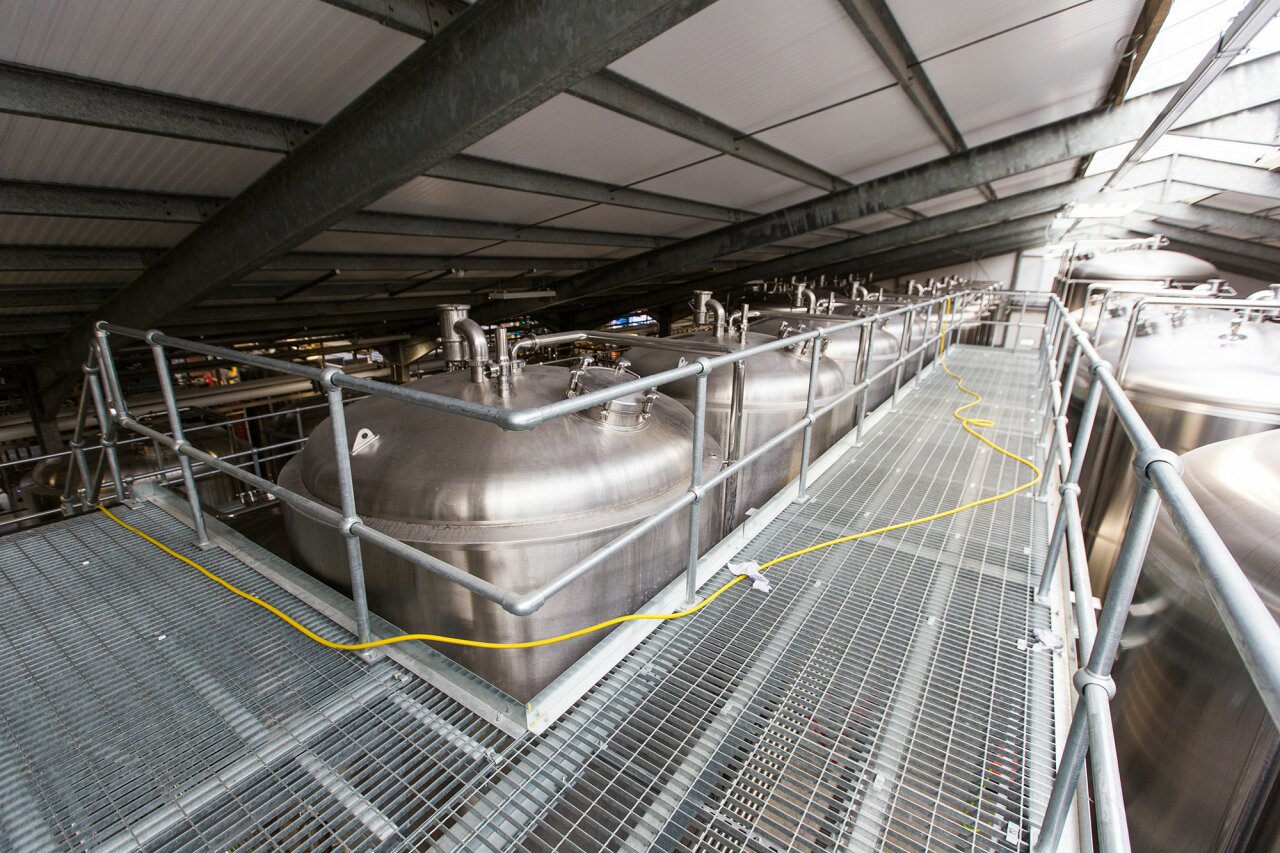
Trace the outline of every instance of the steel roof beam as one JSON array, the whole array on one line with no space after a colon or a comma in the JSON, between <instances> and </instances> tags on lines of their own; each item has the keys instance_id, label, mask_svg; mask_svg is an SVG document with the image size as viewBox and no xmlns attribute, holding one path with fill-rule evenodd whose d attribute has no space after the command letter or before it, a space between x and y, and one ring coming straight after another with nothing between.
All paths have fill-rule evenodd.
<instances>
[{"instance_id":1,"label":"steel roof beam","mask_svg":"<svg viewBox=\"0 0 1280 853\"><path fill-rule=\"evenodd\" d=\"M1254 234L1259 238L1280 239L1280 220L1200 205L1149 202L1143 204L1139 210L1160 220L1187 223L1198 226L1216 228L1222 228Z\"/></svg>"},{"instance_id":2,"label":"steel roof beam","mask_svg":"<svg viewBox=\"0 0 1280 853\"><path fill-rule=\"evenodd\" d=\"M1148 234L1162 234L1181 242L1201 246L1222 254L1232 255L1262 264L1271 269L1274 276L1280 278L1280 248L1187 228L1165 221L1153 221L1134 216L1124 218L1123 226L1131 230Z\"/></svg>"},{"instance_id":3,"label":"steel roof beam","mask_svg":"<svg viewBox=\"0 0 1280 853\"><path fill-rule=\"evenodd\" d=\"M477 4L438 37L424 43L288 156L230 201L91 317L143 326L158 323L220 289L378 199L432 165L440 163L708 5L713 0L510 0ZM86 321L44 354L38 376L43 404L51 410L68 392L87 343L94 335L93 322Z\"/></svg>"},{"instance_id":4,"label":"steel roof beam","mask_svg":"<svg viewBox=\"0 0 1280 853\"><path fill-rule=\"evenodd\" d=\"M1280 0L1249 0L1246 6L1239 12L1214 46L1171 97L1152 122L1135 141L1133 146L1111 173L1108 186L1115 184L1146 155L1163 135L1175 127L1190 108L1242 53L1257 34L1275 18L1280 8Z\"/></svg>"},{"instance_id":5,"label":"steel roof beam","mask_svg":"<svg viewBox=\"0 0 1280 853\"><path fill-rule=\"evenodd\" d=\"M1136 138L1158 113L1168 94L1160 91L1109 109L1097 109L862 184L853 188L803 202L627 259L566 281L560 288L562 301L667 274L716 258L800 235L848 221L1072 159ZM1273 97L1280 75L1280 55L1274 55L1230 69L1208 97L1199 102L1187 122L1245 110Z\"/></svg>"},{"instance_id":6,"label":"steel roof beam","mask_svg":"<svg viewBox=\"0 0 1280 853\"><path fill-rule=\"evenodd\" d=\"M373 20L385 26L406 34L425 39L435 36L468 7L469 3L458 0L323 0L328 4Z\"/></svg>"},{"instance_id":7,"label":"steel roof beam","mask_svg":"<svg viewBox=\"0 0 1280 853\"><path fill-rule=\"evenodd\" d=\"M310 121L249 110L0 61L0 112L282 154L288 154L320 127ZM741 221L753 215L749 212L601 182L472 157L462 156L422 171L428 176L693 217L730 222Z\"/></svg>"},{"instance_id":8,"label":"steel roof beam","mask_svg":"<svg viewBox=\"0 0 1280 853\"><path fill-rule=\"evenodd\" d=\"M1269 198L1280 198L1280 174L1258 167L1228 163L1183 155L1175 155L1177 160L1172 160L1171 174L1174 180L1225 192L1235 192Z\"/></svg>"},{"instance_id":9,"label":"steel roof beam","mask_svg":"<svg viewBox=\"0 0 1280 853\"><path fill-rule=\"evenodd\" d=\"M838 0L842 6L926 123L951 154L956 154L968 150L962 136L901 29L883 0ZM988 201L995 200L997 195L988 182L977 187Z\"/></svg>"},{"instance_id":10,"label":"steel roof beam","mask_svg":"<svg viewBox=\"0 0 1280 853\"><path fill-rule=\"evenodd\" d=\"M1276 145L1280 138L1280 102L1273 103L1235 114L1179 128L1175 135L1243 142L1266 145Z\"/></svg>"},{"instance_id":11,"label":"steel roof beam","mask_svg":"<svg viewBox=\"0 0 1280 853\"><path fill-rule=\"evenodd\" d=\"M75 217L198 224L206 220L228 200L223 198L169 194L100 187L0 180L0 213L41 216ZM651 248L674 242L673 238L603 231L512 224L474 220L463 220L363 210L331 226L332 231L505 241L509 240L586 245Z\"/></svg>"}]
</instances>

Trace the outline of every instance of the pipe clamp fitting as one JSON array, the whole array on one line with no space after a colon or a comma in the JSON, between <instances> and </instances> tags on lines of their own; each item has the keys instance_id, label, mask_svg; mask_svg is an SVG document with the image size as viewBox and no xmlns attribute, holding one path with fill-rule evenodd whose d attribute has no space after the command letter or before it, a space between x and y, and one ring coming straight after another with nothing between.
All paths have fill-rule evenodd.
<instances>
[{"instance_id":1,"label":"pipe clamp fitting","mask_svg":"<svg viewBox=\"0 0 1280 853\"><path fill-rule=\"evenodd\" d=\"M336 367L331 366L323 369L321 373L320 382L323 388L328 391L335 390L339 387L333 381L333 377L344 372Z\"/></svg>"},{"instance_id":2,"label":"pipe clamp fitting","mask_svg":"<svg viewBox=\"0 0 1280 853\"><path fill-rule=\"evenodd\" d=\"M1103 360L1091 365L1090 369L1092 373L1096 374L1103 370L1109 373L1113 373L1113 366L1110 362Z\"/></svg>"},{"instance_id":3,"label":"pipe clamp fitting","mask_svg":"<svg viewBox=\"0 0 1280 853\"><path fill-rule=\"evenodd\" d=\"M1109 701L1116 696L1116 686L1114 681L1109 675L1104 677L1097 675L1085 667L1077 670L1073 678L1073 684L1083 698L1085 687L1092 684L1101 687L1106 693Z\"/></svg>"},{"instance_id":4,"label":"pipe clamp fitting","mask_svg":"<svg viewBox=\"0 0 1280 853\"><path fill-rule=\"evenodd\" d=\"M1142 451L1135 455L1132 463L1135 475L1142 481L1150 481L1149 468L1154 463L1163 461L1169 463L1180 476L1185 468L1179 455L1168 449L1157 447Z\"/></svg>"},{"instance_id":5,"label":"pipe clamp fitting","mask_svg":"<svg viewBox=\"0 0 1280 853\"><path fill-rule=\"evenodd\" d=\"M1078 497L1081 492L1081 486L1077 483L1064 483L1059 486L1059 491L1061 495L1073 494Z\"/></svg>"},{"instance_id":6,"label":"pipe clamp fitting","mask_svg":"<svg viewBox=\"0 0 1280 853\"><path fill-rule=\"evenodd\" d=\"M343 519L339 527L339 531L344 537L353 538L357 535L353 533L353 528L356 524L361 523L360 517L350 517Z\"/></svg>"}]
</instances>

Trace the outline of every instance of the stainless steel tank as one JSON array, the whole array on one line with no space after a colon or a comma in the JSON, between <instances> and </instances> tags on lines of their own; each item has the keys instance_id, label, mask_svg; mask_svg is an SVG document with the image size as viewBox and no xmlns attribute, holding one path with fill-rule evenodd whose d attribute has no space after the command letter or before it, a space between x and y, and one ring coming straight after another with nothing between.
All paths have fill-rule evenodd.
<instances>
[{"instance_id":1,"label":"stainless steel tank","mask_svg":"<svg viewBox=\"0 0 1280 853\"><path fill-rule=\"evenodd\" d=\"M1070 309L1075 310L1083 306L1088 284L1101 282L1156 283L1171 284L1177 282L1183 283L1204 282L1214 278L1219 274L1213 264L1194 256L1176 251L1131 249L1100 254L1072 265L1067 292L1062 296Z\"/></svg>"},{"instance_id":2,"label":"stainless steel tank","mask_svg":"<svg viewBox=\"0 0 1280 853\"><path fill-rule=\"evenodd\" d=\"M550 421L530 431L507 431L491 424L377 397L357 401L345 409L349 436L368 430L377 438L351 457L357 510L366 524L518 594L541 586L686 492L691 476L692 413L664 394L650 392ZM369 545L362 549L370 608L403 630L503 642L527 641L557 635L636 610L684 568L688 545L687 510L613 557L526 618L517 615ZM519 370L512 368L505 392L500 380L458 372L426 376L407 387L493 406L530 407L634 378L611 368L532 365ZM606 635L602 631L572 641L526 650L489 650L440 645L439 650L520 701L528 701ZM336 508L339 498L330 420L315 429L303 450L281 473L279 484ZM349 592L345 552L339 534L294 511L285 511L290 541L302 565L330 585ZM717 540L719 507L704 508L703 548ZM704 480L716 474L722 463L718 444L708 439L703 466Z\"/></svg>"},{"instance_id":3,"label":"stainless steel tank","mask_svg":"<svg viewBox=\"0 0 1280 853\"><path fill-rule=\"evenodd\" d=\"M836 363L842 371L847 388L860 382L857 373L863 333L859 327L830 334L824 355ZM776 336L784 332L834 326L849 322L854 317L846 315L795 314L791 317L764 317L753 322L751 329L764 334ZM897 358L898 340L885 330L882 323L872 323L869 333L871 344L870 360L867 366L867 376L874 376ZM891 371L880 377L868 389L866 411L872 411L888 399L892 394L894 378Z\"/></svg>"},{"instance_id":4,"label":"stainless steel tank","mask_svg":"<svg viewBox=\"0 0 1280 853\"><path fill-rule=\"evenodd\" d=\"M1120 657L1113 674L1118 689L1112 706L1118 754L1134 851L1269 851L1278 849L1277 821L1280 739L1168 514L1162 511L1155 528ZM1274 616L1280 617L1280 432L1275 430L1205 446L1184 455L1185 482Z\"/></svg>"},{"instance_id":5,"label":"stainless steel tank","mask_svg":"<svg viewBox=\"0 0 1280 853\"><path fill-rule=\"evenodd\" d=\"M804 416L809 388L810 357L808 345L798 345L749 358L741 376L742 402L740 418L734 415L735 368L723 367L714 371L708 381L706 408L708 433L736 459L750 452ZM800 473L803 435L798 434L743 470L731 487L727 515L735 526L745 520L749 509L760 507ZM719 337L713 332L696 332L662 339L663 344L688 345L688 351L647 347L642 339L626 354L634 370L644 376L659 373L708 354L709 346L732 352L776 340L778 335L748 331L744 336L737 332ZM813 454L815 458L837 441L852 422L854 407L851 399L813 426ZM842 368L824 354L820 359L815 407L823 408L846 389ZM663 386L663 390L691 410L694 404L696 379L685 379Z\"/></svg>"},{"instance_id":6,"label":"stainless steel tank","mask_svg":"<svg viewBox=\"0 0 1280 853\"><path fill-rule=\"evenodd\" d=\"M1153 306L1143 310L1143 323L1133 341L1122 383L1159 444L1179 453L1219 441L1280 427L1280 323L1254 321L1241 323L1235 311ZM1128 465L1133 449L1110 414L1104 398L1081 484L1086 539L1095 588L1103 590L1110 575L1136 487ZM1128 316L1105 317L1094 338L1100 355L1118 367ZM1073 414L1078 411L1087 392L1089 374L1081 369L1073 394Z\"/></svg>"}]
</instances>

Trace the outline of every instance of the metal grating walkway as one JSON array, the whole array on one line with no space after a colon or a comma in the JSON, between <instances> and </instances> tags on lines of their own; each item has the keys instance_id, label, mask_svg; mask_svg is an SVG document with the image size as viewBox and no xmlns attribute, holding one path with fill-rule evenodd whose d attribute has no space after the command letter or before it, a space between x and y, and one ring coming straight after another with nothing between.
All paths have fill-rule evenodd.
<instances>
[{"instance_id":1,"label":"metal grating walkway","mask_svg":"<svg viewBox=\"0 0 1280 853\"><path fill-rule=\"evenodd\" d=\"M520 745L520 756L446 837L454 849L602 850L659 848L685 850L1027 850L1033 821L1042 815L1053 756L1050 653L1036 647L1035 629L1049 629L1047 612L1033 605L1035 576L1044 548L1043 515L1028 492L1009 500L881 537L817 552L770 569L774 592L765 595L741 585L694 620L665 624L544 736ZM1020 484L1027 469L990 451L959 428L949 412L966 400L945 375L932 371L896 412L822 478L810 503L789 507L742 553L760 561L844 534L930 514ZM1034 456L1039 367L1035 355L965 348L954 353L950 364L987 398L980 415L999 421L987 435L1022 456Z\"/></svg>"},{"instance_id":2,"label":"metal grating walkway","mask_svg":"<svg viewBox=\"0 0 1280 853\"><path fill-rule=\"evenodd\" d=\"M799 558L769 570L775 591L766 595L741 584L694 619L662 625L543 736L510 739L390 660L373 664L319 647L107 521L92 515L0 540L0 849L306 849L617 850L1026 850L1043 806L1054 753L1049 654L1034 645L1049 616L1031 600L1045 541L1043 508L1026 494L950 518ZM932 371L890 416L821 478L809 503L788 507L743 553L761 560L836 536L934 512L1020 484L1027 471L968 437L949 415L964 398L946 376ZM987 401L977 414L999 421L989 436L1020 455L1033 455L1039 364L1033 354L958 348L949 361ZM330 638L348 636L224 552L187 553ZM127 518L173 545L191 539L186 527L146 505Z\"/></svg>"}]
</instances>

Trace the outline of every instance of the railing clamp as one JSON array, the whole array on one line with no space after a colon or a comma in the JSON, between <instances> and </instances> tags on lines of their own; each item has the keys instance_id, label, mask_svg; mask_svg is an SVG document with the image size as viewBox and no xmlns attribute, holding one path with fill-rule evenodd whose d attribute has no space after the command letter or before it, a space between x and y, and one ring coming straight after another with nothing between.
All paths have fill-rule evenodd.
<instances>
[{"instance_id":1,"label":"railing clamp","mask_svg":"<svg viewBox=\"0 0 1280 853\"><path fill-rule=\"evenodd\" d=\"M1113 366L1109 361L1102 360L1089 366L1092 373L1096 374L1105 369L1106 372L1113 373Z\"/></svg>"},{"instance_id":2,"label":"railing clamp","mask_svg":"<svg viewBox=\"0 0 1280 853\"><path fill-rule=\"evenodd\" d=\"M1081 492L1081 488L1078 483L1070 482L1068 483L1064 483L1059 486L1059 491L1061 495L1073 494L1078 497Z\"/></svg>"},{"instance_id":3,"label":"railing clamp","mask_svg":"<svg viewBox=\"0 0 1280 853\"><path fill-rule=\"evenodd\" d=\"M1116 686L1114 680L1109 676L1100 676L1094 673L1087 668L1079 668L1073 677L1073 684L1083 698L1085 688L1090 685L1100 686L1106 692L1109 701L1116 696Z\"/></svg>"},{"instance_id":4,"label":"railing clamp","mask_svg":"<svg viewBox=\"0 0 1280 853\"><path fill-rule=\"evenodd\" d=\"M1136 454L1132 463L1135 474L1140 481L1149 481L1149 467L1156 462L1167 462L1180 476L1184 469L1181 458L1173 451L1160 447L1155 447L1144 450Z\"/></svg>"}]
</instances>

